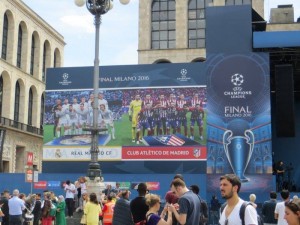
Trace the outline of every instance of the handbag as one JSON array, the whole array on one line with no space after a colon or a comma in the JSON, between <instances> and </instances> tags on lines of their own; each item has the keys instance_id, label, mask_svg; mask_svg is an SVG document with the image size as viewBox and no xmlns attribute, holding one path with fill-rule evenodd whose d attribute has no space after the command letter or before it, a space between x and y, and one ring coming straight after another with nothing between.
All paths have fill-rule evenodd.
<instances>
[{"instance_id":1,"label":"handbag","mask_svg":"<svg viewBox=\"0 0 300 225\"><path fill-rule=\"evenodd\" d=\"M87 221L86 216L87 215L83 214L80 221L80 224L87 224Z\"/></svg>"}]
</instances>

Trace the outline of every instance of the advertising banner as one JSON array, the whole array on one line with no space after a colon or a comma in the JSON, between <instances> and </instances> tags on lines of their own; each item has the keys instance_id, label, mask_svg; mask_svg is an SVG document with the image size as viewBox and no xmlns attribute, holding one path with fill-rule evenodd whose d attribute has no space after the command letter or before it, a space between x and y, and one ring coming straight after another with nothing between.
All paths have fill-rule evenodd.
<instances>
[{"instance_id":1,"label":"advertising banner","mask_svg":"<svg viewBox=\"0 0 300 225\"><path fill-rule=\"evenodd\" d=\"M260 53L250 53L248 54L221 54L211 55L208 59L207 64L208 86L208 102L207 109L208 113L207 130L208 134L207 147L208 151L207 158L208 190L212 191L220 185L214 181L218 180L220 174L230 173L234 173L247 185L243 185L243 190L255 191L255 189L263 190L272 190L271 176L272 170L271 129L270 94L269 65L268 54Z\"/></svg>"},{"instance_id":2,"label":"advertising banner","mask_svg":"<svg viewBox=\"0 0 300 225\"><path fill-rule=\"evenodd\" d=\"M47 71L43 161L45 165L49 162L81 162L90 160L91 135L85 129L93 126L93 107L94 99L98 98L98 106L99 112L97 125L104 130L99 133L98 141L99 151L98 159L102 161L117 162L121 161L125 164L136 161L168 161L179 162L178 166L183 165L185 161L197 161L206 163L206 113L207 99L206 78L203 63L175 64L138 65L126 66L110 66L100 67L99 88L98 96L94 96L93 83L93 67L65 68L54 68ZM202 163L195 164L196 168L203 168ZM54 170L53 166L47 166L47 170Z\"/></svg>"}]
</instances>

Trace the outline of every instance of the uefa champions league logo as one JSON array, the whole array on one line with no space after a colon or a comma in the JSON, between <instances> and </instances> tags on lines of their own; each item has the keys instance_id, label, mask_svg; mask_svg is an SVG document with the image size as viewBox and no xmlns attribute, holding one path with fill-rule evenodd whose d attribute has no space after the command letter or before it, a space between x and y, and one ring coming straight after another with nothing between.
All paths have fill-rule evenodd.
<instances>
[{"instance_id":1,"label":"uefa champions league logo","mask_svg":"<svg viewBox=\"0 0 300 225\"><path fill-rule=\"evenodd\" d=\"M237 86L241 86L244 82L244 76L241 74L235 73L237 74L232 75L231 77L231 81L233 85Z\"/></svg>"},{"instance_id":2,"label":"uefa champions league logo","mask_svg":"<svg viewBox=\"0 0 300 225\"><path fill-rule=\"evenodd\" d=\"M184 68L180 70L181 77L178 77L177 80L182 81L187 81L191 79L190 77L187 77L188 72L187 69Z\"/></svg>"},{"instance_id":3,"label":"uefa champions league logo","mask_svg":"<svg viewBox=\"0 0 300 225\"><path fill-rule=\"evenodd\" d=\"M187 73L187 70L185 69L181 69L181 73L182 77L186 77Z\"/></svg>"},{"instance_id":4,"label":"uefa champions league logo","mask_svg":"<svg viewBox=\"0 0 300 225\"><path fill-rule=\"evenodd\" d=\"M68 77L69 77L68 73L64 73L62 76L63 80L66 81L67 81Z\"/></svg>"},{"instance_id":5,"label":"uefa champions league logo","mask_svg":"<svg viewBox=\"0 0 300 225\"><path fill-rule=\"evenodd\" d=\"M67 73L63 73L62 76L62 81L59 82L59 84L66 86L72 83L72 82L68 80L69 78L69 74Z\"/></svg>"}]
</instances>

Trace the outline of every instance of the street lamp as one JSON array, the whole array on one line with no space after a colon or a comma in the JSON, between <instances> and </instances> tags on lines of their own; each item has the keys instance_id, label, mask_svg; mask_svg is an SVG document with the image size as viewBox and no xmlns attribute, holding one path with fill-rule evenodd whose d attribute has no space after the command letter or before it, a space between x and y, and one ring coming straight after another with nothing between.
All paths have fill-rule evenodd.
<instances>
[{"instance_id":1,"label":"street lamp","mask_svg":"<svg viewBox=\"0 0 300 225\"><path fill-rule=\"evenodd\" d=\"M113 6L113 0L74 0L76 5L80 7L85 4L90 13L94 15L95 33L95 53L94 68L93 81L94 97L95 95L93 106L93 127L86 129L86 130L91 132L92 136L91 151L90 149L91 157L91 161L88 168L87 176L92 182L96 183L97 181L102 182L103 178L101 174L100 165L98 162L98 155L99 151L98 146L98 136L99 132L108 129L98 128L98 115L99 111L98 106L99 77L99 35L101 20L101 16L109 11ZM119 0L123 4L128 4L130 0ZM99 180L94 181L96 177ZM91 186L96 186L92 184Z\"/></svg>"}]
</instances>

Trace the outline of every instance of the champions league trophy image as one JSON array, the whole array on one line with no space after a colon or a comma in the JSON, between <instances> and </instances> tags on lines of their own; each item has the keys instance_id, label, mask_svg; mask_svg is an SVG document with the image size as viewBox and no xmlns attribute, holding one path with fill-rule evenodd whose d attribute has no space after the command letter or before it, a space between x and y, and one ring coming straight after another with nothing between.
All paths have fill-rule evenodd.
<instances>
[{"instance_id":1,"label":"champions league trophy image","mask_svg":"<svg viewBox=\"0 0 300 225\"><path fill-rule=\"evenodd\" d=\"M233 132L230 130L228 130L224 132L223 137L223 144L225 152L234 174L238 176L242 182L246 182L250 180L244 176L244 173L247 167L253 152L254 142L254 135L252 131L250 130L245 130L244 132L244 136L233 136Z\"/></svg>"}]
</instances>

